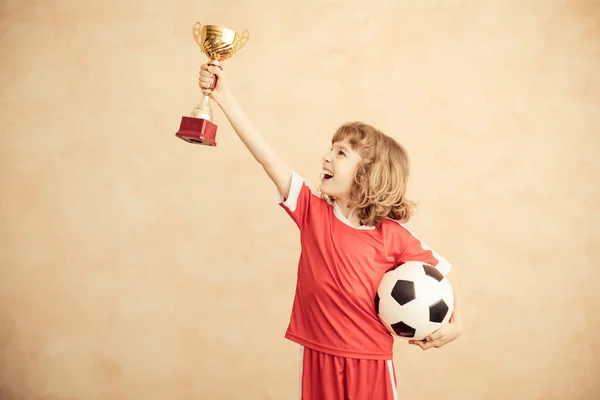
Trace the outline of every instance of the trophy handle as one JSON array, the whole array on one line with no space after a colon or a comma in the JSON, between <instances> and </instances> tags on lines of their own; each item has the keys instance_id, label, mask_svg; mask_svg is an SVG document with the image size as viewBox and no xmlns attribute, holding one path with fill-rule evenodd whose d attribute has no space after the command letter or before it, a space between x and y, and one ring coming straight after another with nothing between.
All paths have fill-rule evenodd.
<instances>
[{"instance_id":1,"label":"trophy handle","mask_svg":"<svg viewBox=\"0 0 600 400\"><path fill-rule=\"evenodd\" d=\"M200 22L196 22L193 27L193 35L195 40L200 47L201 45L201 40L200 42L201 36L201 24Z\"/></svg>"},{"instance_id":2,"label":"trophy handle","mask_svg":"<svg viewBox=\"0 0 600 400\"><path fill-rule=\"evenodd\" d=\"M249 34L248 30L244 30L242 33L241 38L241 40L236 43L236 48L235 46L234 52L236 52L240 50L245 46L249 39Z\"/></svg>"}]
</instances>

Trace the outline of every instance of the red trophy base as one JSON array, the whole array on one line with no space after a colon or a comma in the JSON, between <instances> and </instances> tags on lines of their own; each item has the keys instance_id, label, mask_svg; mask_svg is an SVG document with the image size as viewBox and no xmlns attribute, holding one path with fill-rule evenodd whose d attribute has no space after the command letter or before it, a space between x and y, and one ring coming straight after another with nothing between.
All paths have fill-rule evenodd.
<instances>
[{"instance_id":1,"label":"red trophy base","mask_svg":"<svg viewBox=\"0 0 600 400\"><path fill-rule=\"evenodd\" d=\"M181 122L179 130L176 134L177 137L190 143L204 145L213 146L213 147L217 145L215 139L216 135L217 125L208 120L199 118L183 116Z\"/></svg>"}]
</instances>

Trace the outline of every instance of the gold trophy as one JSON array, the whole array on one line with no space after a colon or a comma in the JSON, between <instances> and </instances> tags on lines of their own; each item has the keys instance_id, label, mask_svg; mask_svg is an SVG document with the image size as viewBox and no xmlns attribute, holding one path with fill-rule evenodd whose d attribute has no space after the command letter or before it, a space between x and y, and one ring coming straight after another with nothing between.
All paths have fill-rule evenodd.
<instances>
[{"instance_id":1,"label":"gold trophy","mask_svg":"<svg viewBox=\"0 0 600 400\"><path fill-rule=\"evenodd\" d=\"M249 39L249 35L248 31L243 31L241 35L234 31L226 28L214 25L206 25L202 26L200 22L196 22L193 27L193 35L202 52L207 55L210 60L208 64L221 68L220 62L232 57L234 53L238 51L245 46ZM216 85L217 76L211 89L203 89L203 97L201 101L192 111L190 115L182 117L179 130L176 134L177 137L190 143L203 145L216 146L216 139L215 141L217 127L213 121L213 114L210 103L210 97L211 91Z\"/></svg>"}]
</instances>

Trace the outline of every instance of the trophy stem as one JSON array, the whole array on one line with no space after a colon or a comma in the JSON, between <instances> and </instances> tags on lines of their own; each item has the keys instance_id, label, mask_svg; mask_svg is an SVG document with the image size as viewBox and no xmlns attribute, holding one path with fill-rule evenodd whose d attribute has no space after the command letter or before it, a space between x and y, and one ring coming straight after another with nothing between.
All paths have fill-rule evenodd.
<instances>
[{"instance_id":1,"label":"trophy stem","mask_svg":"<svg viewBox=\"0 0 600 400\"><path fill-rule=\"evenodd\" d=\"M210 103L210 93L206 92L203 92L203 97L201 101L192 111L190 115L192 117L203 119L207 120L214 123L212 109Z\"/></svg>"}]
</instances>

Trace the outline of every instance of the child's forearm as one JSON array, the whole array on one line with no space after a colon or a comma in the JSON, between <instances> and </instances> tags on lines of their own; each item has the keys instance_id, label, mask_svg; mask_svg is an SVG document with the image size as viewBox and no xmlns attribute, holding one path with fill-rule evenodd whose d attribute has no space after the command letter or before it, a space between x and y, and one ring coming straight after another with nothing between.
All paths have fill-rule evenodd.
<instances>
[{"instance_id":1,"label":"child's forearm","mask_svg":"<svg viewBox=\"0 0 600 400\"><path fill-rule=\"evenodd\" d=\"M247 116L232 95L228 95L220 99L219 105L222 110L231 124L236 133L255 159L261 164L268 175L275 184L284 197L288 197L292 171L276 152L272 149L252 122Z\"/></svg>"},{"instance_id":2,"label":"child's forearm","mask_svg":"<svg viewBox=\"0 0 600 400\"><path fill-rule=\"evenodd\" d=\"M236 133L257 161L262 164L266 163L272 155L273 151L269 146L258 130L246 115L233 97L230 95L226 98L221 99L219 105L234 129Z\"/></svg>"}]
</instances>

